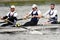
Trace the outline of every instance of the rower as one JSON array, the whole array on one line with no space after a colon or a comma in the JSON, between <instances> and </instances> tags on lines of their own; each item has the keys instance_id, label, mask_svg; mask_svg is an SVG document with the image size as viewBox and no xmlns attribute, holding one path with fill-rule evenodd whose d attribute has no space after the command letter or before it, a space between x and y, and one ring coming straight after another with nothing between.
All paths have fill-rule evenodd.
<instances>
[{"instance_id":1,"label":"rower","mask_svg":"<svg viewBox=\"0 0 60 40\"><path fill-rule=\"evenodd\" d=\"M8 25L15 25L17 20L17 14L15 10L15 6L14 5L11 5L11 7L10 7L10 11L8 12L8 14L2 17L1 19L3 20L7 19L6 21L8 22L0 26L8 26ZM7 20L9 20L9 21L7 21ZM9 22L9 21L11 21ZM12 23L11 23L12 22Z\"/></svg>"},{"instance_id":2,"label":"rower","mask_svg":"<svg viewBox=\"0 0 60 40\"><path fill-rule=\"evenodd\" d=\"M38 10L38 8L36 4L33 4L32 7L32 11L31 11L23 18L26 18L30 16L31 16L31 20L30 21L25 23L23 26L33 26L37 25L37 24L39 20L40 17L41 19L42 14L41 16L41 12L42 11Z\"/></svg>"},{"instance_id":3,"label":"rower","mask_svg":"<svg viewBox=\"0 0 60 40\"><path fill-rule=\"evenodd\" d=\"M52 4L50 5L50 10L47 11L44 15L44 16L47 16L48 19L49 19L49 21L45 22L45 24L57 24L57 19L59 19L57 18L57 10L55 10L55 4ZM48 15L48 16L47 15Z\"/></svg>"}]
</instances>

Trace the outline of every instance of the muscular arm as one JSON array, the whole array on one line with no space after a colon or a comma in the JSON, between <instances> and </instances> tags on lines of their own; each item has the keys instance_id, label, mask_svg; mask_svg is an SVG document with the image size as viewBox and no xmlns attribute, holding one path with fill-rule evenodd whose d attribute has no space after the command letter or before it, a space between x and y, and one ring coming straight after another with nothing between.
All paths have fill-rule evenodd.
<instances>
[{"instance_id":1,"label":"muscular arm","mask_svg":"<svg viewBox=\"0 0 60 40\"><path fill-rule=\"evenodd\" d=\"M26 18L27 18L31 15L29 14L27 14L23 17Z\"/></svg>"},{"instance_id":2,"label":"muscular arm","mask_svg":"<svg viewBox=\"0 0 60 40\"><path fill-rule=\"evenodd\" d=\"M4 16L0 18L2 19L0 20L3 20L8 18L9 12Z\"/></svg>"},{"instance_id":3,"label":"muscular arm","mask_svg":"<svg viewBox=\"0 0 60 40\"><path fill-rule=\"evenodd\" d=\"M39 14L34 17L41 18L42 16L42 14L39 9L38 13Z\"/></svg>"},{"instance_id":4,"label":"muscular arm","mask_svg":"<svg viewBox=\"0 0 60 40\"><path fill-rule=\"evenodd\" d=\"M8 18L8 16L4 16L0 19L3 20L5 19Z\"/></svg>"}]
</instances>

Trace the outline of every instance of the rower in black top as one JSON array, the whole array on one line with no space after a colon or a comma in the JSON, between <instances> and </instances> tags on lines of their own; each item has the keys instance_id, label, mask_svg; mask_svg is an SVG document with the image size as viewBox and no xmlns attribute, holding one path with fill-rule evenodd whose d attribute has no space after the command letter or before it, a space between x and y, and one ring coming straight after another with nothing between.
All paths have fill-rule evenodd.
<instances>
[{"instance_id":1,"label":"rower in black top","mask_svg":"<svg viewBox=\"0 0 60 40\"><path fill-rule=\"evenodd\" d=\"M17 20L17 13L15 12L15 6L13 5L10 7L10 12L7 15L1 18L2 20L8 19L6 20L8 22L0 26L8 26L8 25L15 25ZM8 21L7 20L8 20ZM10 21L10 22L9 22ZM12 23L11 23L12 22Z\"/></svg>"},{"instance_id":2,"label":"rower in black top","mask_svg":"<svg viewBox=\"0 0 60 40\"><path fill-rule=\"evenodd\" d=\"M42 17L41 12L41 11L37 9L37 5L35 4L33 4L32 9L31 13L30 11L29 14L28 14L23 18L26 18L30 16L32 17L30 21L25 23L25 24L21 26L33 26L37 25L37 24L39 20L39 18L41 18Z\"/></svg>"}]
</instances>

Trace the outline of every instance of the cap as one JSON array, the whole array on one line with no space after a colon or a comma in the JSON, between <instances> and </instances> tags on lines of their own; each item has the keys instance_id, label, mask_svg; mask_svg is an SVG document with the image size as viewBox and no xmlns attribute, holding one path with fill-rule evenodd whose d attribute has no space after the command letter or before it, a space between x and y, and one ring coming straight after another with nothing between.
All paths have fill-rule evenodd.
<instances>
[{"instance_id":1,"label":"cap","mask_svg":"<svg viewBox=\"0 0 60 40\"><path fill-rule=\"evenodd\" d=\"M32 7L33 8L37 7L37 5L35 4L33 4Z\"/></svg>"},{"instance_id":2,"label":"cap","mask_svg":"<svg viewBox=\"0 0 60 40\"><path fill-rule=\"evenodd\" d=\"M14 4L13 6L12 4L10 8L15 8Z\"/></svg>"}]
</instances>

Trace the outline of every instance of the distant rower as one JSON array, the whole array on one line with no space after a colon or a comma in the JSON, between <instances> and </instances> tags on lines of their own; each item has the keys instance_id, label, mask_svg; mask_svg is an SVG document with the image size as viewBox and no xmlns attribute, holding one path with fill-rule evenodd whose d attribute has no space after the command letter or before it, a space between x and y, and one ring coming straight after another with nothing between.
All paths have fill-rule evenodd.
<instances>
[{"instance_id":1,"label":"distant rower","mask_svg":"<svg viewBox=\"0 0 60 40\"><path fill-rule=\"evenodd\" d=\"M37 24L39 20L40 17L41 19L42 14L41 16L41 11L39 10L38 9L36 4L33 4L32 7L32 11L31 11L23 18L26 18L30 16L32 17L30 21L24 24L23 26L32 26L37 25Z\"/></svg>"},{"instance_id":2,"label":"distant rower","mask_svg":"<svg viewBox=\"0 0 60 40\"><path fill-rule=\"evenodd\" d=\"M15 25L17 20L17 14L15 10L15 6L13 5L10 7L10 12L8 12L8 14L0 19L5 20L5 19L8 19L6 20L7 21L8 22L0 26L8 26L8 25ZM9 21L7 21L7 20L9 20ZM11 21L9 22L9 21ZM11 23L12 22L12 23Z\"/></svg>"},{"instance_id":3,"label":"distant rower","mask_svg":"<svg viewBox=\"0 0 60 40\"><path fill-rule=\"evenodd\" d=\"M51 4L50 6L50 10L47 11L44 16L48 16L47 15L49 16L47 18L50 20L45 23L49 24L57 24L57 22L58 16L57 18L58 14L57 16L57 10L55 10L55 4Z\"/></svg>"}]
</instances>

